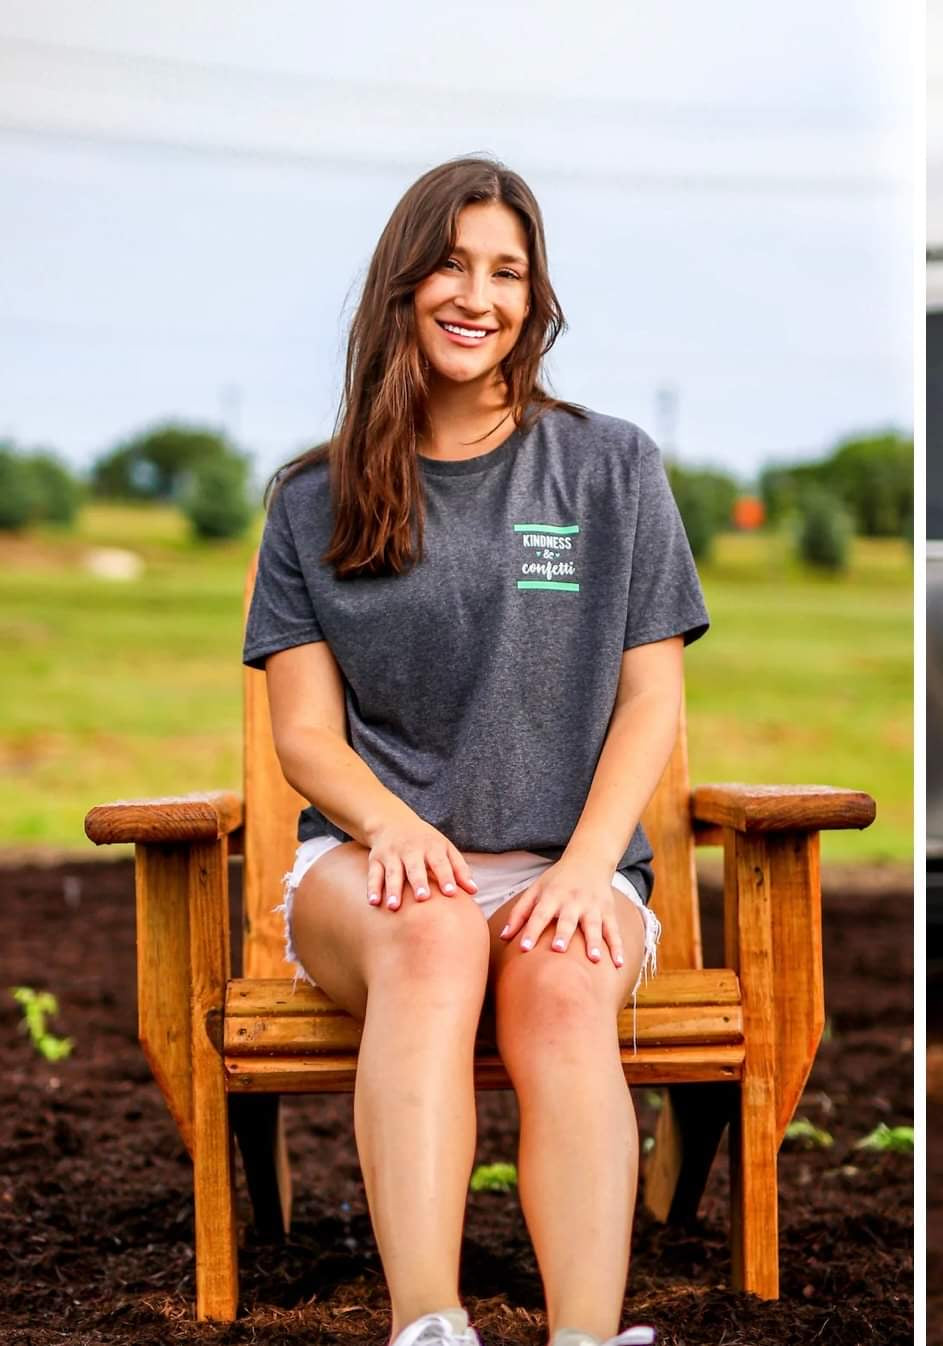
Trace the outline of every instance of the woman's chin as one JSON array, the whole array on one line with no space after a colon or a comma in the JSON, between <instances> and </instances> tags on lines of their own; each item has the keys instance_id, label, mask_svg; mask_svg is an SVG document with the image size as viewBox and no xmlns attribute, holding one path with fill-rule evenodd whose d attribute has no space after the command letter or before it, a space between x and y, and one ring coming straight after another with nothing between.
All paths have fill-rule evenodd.
<instances>
[{"instance_id":1,"label":"woman's chin","mask_svg":"<svg viewBox=\"0 0 943 1346\"><path fill-rule=\"evenodd\" d=\"M483 366L477 362L457 360L447 362L434 360L430 362L430 374L433 382L468 384L476 382L490 383L494 376L496 367L491 365Z\"/></svg>"}]
</instances>

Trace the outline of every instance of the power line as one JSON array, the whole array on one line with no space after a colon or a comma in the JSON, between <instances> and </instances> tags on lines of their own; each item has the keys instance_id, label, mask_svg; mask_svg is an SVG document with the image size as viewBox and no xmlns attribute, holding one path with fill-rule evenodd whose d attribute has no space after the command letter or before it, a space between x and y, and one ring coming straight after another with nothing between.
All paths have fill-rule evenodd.
<instances>
[{"instance_id":1,"label":"power line","mask_svg":"<svg viewBox=\"0 0 943 1346\"><path fill-rule=\"evenodd\" d=\"M261 92L284 91L292 86L309 95L314 81L323 92L349 93L359 100L380 94L419 100L461 92L462 98L518 98L532 112L536 99L548 107L556 105L570 117L575 109L583 119L587 113L604 112L615 120L660 117L666 125L691 126L700 131L725 125L741 134L765 134L772 130L815 133L830 132L877 133L899 129L893 125L866 126L835 115L833 109L811 108L807 119L800 111L798 125L794 108L786 115L778 108L731 104L695 104L677 100L603 97L597 93L561 95L557 89L528 87L521 94L516 87L476 88L458 83L451 69L449 84L422 84L413 81L369 80L284 69L263 70L227 62L207 62L184 57L65 43L0 34L0 44L9 49L19 49L80 64L121 66L139 76L142 67L171 74L186 72L225 86L226 92L232 92L233 79L256 85Z\"/></svg>"},{"instance_id":2,"label":"power line","mask_svg":"<svg viewBox=\"0 0 943 1346\"><path fill-rule=\"evenodd\" d=\"M57 126L0 121L0 135L6 138L70 143L97 148L178 154L195 158L228 159L253 164L327 168L339 172L423 173L429 166L428 157L393 155L384 158L348 150L333 153L317 150L264 148L222 143L204 143L115 131L83 131ZM743 193L819 197L854 197L911 194L912 188L908 180L857 175L831 176L769 174L699 174L586 168L567 164L540 165L531 170L532 177L539 174L542 179L632 190L717 192L723 194Z\"/></svg>"}]
</instances>

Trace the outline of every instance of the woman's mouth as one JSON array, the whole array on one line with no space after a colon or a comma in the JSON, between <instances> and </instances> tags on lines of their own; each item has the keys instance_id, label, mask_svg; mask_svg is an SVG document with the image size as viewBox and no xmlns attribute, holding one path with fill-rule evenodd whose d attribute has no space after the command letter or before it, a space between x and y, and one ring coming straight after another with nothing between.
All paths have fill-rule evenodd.
<instances>
[{"instance_id":1,"label":"woman's mouth","mask_svg":"<svg viewBox=\"0 0 943 1346\"><path fill-rule=\"evenodd\" d=\"M467 347L481 343L490 336L494 334L493 330L467 328L459 324L448 323L436 319L438 325L452 341Z\"/></svg>"}]
</instances>

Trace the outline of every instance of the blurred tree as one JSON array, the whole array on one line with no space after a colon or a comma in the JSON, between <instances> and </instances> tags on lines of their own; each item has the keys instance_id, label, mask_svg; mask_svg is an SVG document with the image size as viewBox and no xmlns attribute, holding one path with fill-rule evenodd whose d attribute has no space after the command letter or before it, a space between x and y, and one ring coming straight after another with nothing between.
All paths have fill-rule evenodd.
<instances>
[{"instance_id":1,"label":"blurred tree","mask_svg":"<svg viewBox=\"0 0 943 1346\"><path fill-rule=\"evenodd\" d=\"M28 526L37 508L36 485L32 474L22 454L18 453L10 442L4 442L0 447L0 531L17 531Z\"/></svg>"},{"instance_id":2,"label":"blurred tree","mask_svg":"<svg viewBox=\"0 0 943 1346\"><path fill-rule=\"evenodd\" d=\"M32 518L67 525L73 523L81 505L84 494L83 486L63 461L50 451L39 450L28 454L24 460L28 475L32 476L32 489L34 502Z\"/></svg>"},{"instance_id":3,"label":"blurred tree","mask_svg":"<svg viewBox=\"0 0 943 1346\"><path fill-rule=\"evenodd\" d=\"M797 549L802 560L815 567L834 571L847 569L853 526L853 519L839 496L817 485L809 485L804 491L800 500L796 533Z\"/></svg>"},{"instance_id":4,"label":"blurred tree","mask_svg":"<svg viewBox=\"0 0 943 1346\"><path fill-rule=\"evenodd\" d=\"M226 436L216 431L182 424L168 423L141 432L95 461L91 470L91 489L96 496L113 498L179 501L187 487L188 473L198 465L238 455Z\"/></svg>"},{"instance_id":5,"label":"blurred tree","mask_svg":"<svg viewBox=\"0 0 943 1346\"><path fill-rule=\"evenodd\" d=\"M247 495L249 464L244 458L229 455L225 457L206 459L192 469L181 499L181 507L192 525L196 536L205 539L219 539L239 537L244 534L254 512Z\"/></svg>"},{"instance_id":6,"label":"blurred tree","mask_svg":"<svg viewBox=\"0 0 943 1346\"><path fill-rule=\"evenodd\" d=\"M894 433L867 437L854 437L840 442L829 457L819 462L790 465L771 465L760 473L760 489L770 522L776 523L799 510L803 495L812 485L824 488L840 498L851 513L856 531L867 536L904 536L913 515L913 439Z\"/></svg>"},{"instance_id":7,"label":"blurred tree","mask_svg":"<svg viewBox=\"0 0 943 1346\"><path fill-rule=\"evenodd\" d=\"M682 519L695 560L707 560L711 553L714 535L731 526L734 508L740 489L734 478L728 474L712 469L687 468L674 461L665 461L667 476Z\"/></svg>"}]
</instances>

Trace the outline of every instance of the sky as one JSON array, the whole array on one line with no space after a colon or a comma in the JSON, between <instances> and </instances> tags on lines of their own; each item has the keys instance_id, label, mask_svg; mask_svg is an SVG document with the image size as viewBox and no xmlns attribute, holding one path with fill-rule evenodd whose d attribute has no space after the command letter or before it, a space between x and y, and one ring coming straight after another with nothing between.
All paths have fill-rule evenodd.
<instances>
[{"instance_id":1,"label":"sky","mask_svg":"<svg viewBox=\"0 0 943 1346\"><path fill-rule=\"evenodd\" d=\"M913 58L909 8L891 0L800 0L774 8L747 0L549 3L311 3L163 0L161 6L7 0L0 15L0 434L26 447L52 447L80 471L123 439L170 418L226 429L254 457L256 480L331 432L340 396L347 328L373 248L398 198L423 171L455 155L485 150L524 175L544 212L552 280L568 323L545 365L554 393L643 426L672 457L731 470L746 484L764 463L821 457L844 435L913 426Z\"/></svg>"}]
</instances>

